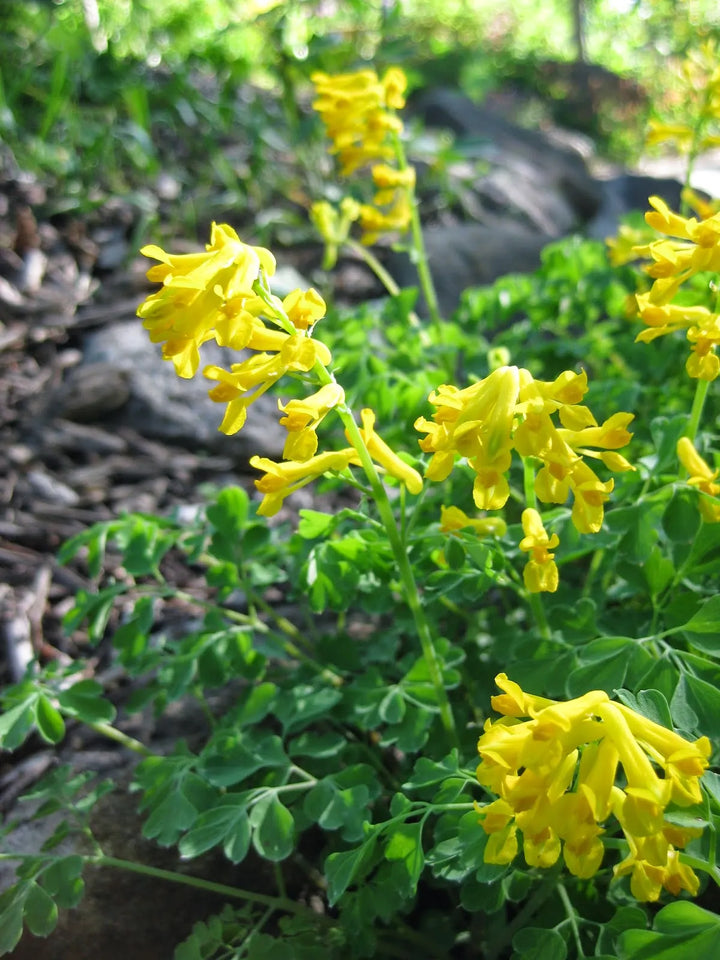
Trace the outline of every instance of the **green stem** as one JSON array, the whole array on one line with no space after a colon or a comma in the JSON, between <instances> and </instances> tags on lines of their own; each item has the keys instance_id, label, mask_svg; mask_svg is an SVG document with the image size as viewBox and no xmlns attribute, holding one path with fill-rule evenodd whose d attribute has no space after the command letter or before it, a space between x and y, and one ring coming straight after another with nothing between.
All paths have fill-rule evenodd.
<instances>
[{"instance_id":1,"label":"green stem","mask_svg":"<svg viewBox=\"0 0 720 960\"><path fill-rule=\"evenodd\" d=\"M422 609L417 586L406 548L401 538L385 488L380 479L352 413L346 405L342 404L337 409L348 434L348 438L357 451L371 487L374 499L389 540L396 562L405 600L412 614L425 661L438 699L441 720L451 746L458 746L456 727L452 710L443 681L441 668L430 630Z\"/></svg>"},{"instance_id":2,"label":"green stem","mask_svg":"<svg viewBox=\"0 0 720 960\"><path fill-rule=\"evenodd\" d=\"M84 725L105 737L116 742L126 748L145 757L151 757L155 756L154 752L139 741L123 733L108 723L82 721Z\"/></svg>"},{"instance_id":3,"label":"green stem","mask_svg":"<svg viewBox=\"0 0 720 960\"><path fill-rule=\"evenodd\" d=\"M286 897L275 897L249 891L243 889L188 875L106 855L95 857L88 857L85 861L99 867L113 867L160 879L182 884L230 898L243 900L264 905L274 909L305 916L316 916L309 908Z\"/></svg>"},{"instance_id":4,"label":"green stem","mask_svg":"<svg viewBox=\"0 0 720 960\"><path fill-rule=\"evenodd\" d=\"M683 435L687 437L694 443L698 430L706 397L709 389L709 381L705 380L699 379L697 383L688 425Z\"/></svg>"},{"instance_id":5,"label":"green stem","mask_svg":"<svg viewBox=\"0 0 720 960\"><path fill-rule=\"evenodd\" d=\"M576 947L578 958L585 958L586 955L583 949L580 934L575 908L571 902L564 885L558 881L556 888L565 910L567 918L571 928Z\"/></svg>"},{"instance_id":6,"label":"green stem","mask_svg":"<svg viewBox=\"0 0 720 960\"><path fill-rule=\"evenodd\" d=\"M349 407L344 403L335 408L345 427L349 441L356 450L370 485L374 500L387 535L396 562L404 596L412 614L424 658L437 696L441 720L451 746L458 746L456 727L452 710L443 681L441 668L429 627L420 603L418 590L405 545L400 535L386 491ZM323 385L333 382L332 376L322 364L317 363L313 370Z\"/></svg>"},{"instance_id":7,"label":"green stem","mask_svg":"<svg viewBox=\"0 0 720 960\"><path fill-rule=\"evenodd\" d=\"M557 876L560 870L556 868L544 878L534 893L510 922L502 929L498 938L488 943L486 949L485 960L496 960L504 952L504 948L511 942L516 931L528 925L528 921L538 912L540 908L555 890Z\"/></svg>"},{"instance_id":8,"label":"green stem","mask_svg":"<svg viewBox=\"0 0 720 960\"><path fill-rule=\"evenodd\" d=\"M345 246L358 255L367 264L383 285L391 296L395 297L400 295L401 289L390 274L369 248L350 237L345 240ZM415 322L419 324L418 318L413 314Z\"/></svg>"},{"instance_id":9,"label":"green stem","mask_svg":"<svg viewBox=\"0 0 720 960\"><path fill-rule=\"evenodd\" d=\"M535 489L535 463L533 459L529 457L523 457L523 481L525 501L528 508L537 509L537 499Z\"/></svg>"},{"instance_id":10,"label":"green stem","mask_svg":"<svg viewBox=\"0 0 720 960\"><path fill-rule=\"evenodd\" d=\"M345 241L345 246L352 250L365 261L368 266L378 278L388 292L393 297L398 297L402 292L392 276L369 249L353 239L349 237ZM424 346L428 346L430 342L426 331L422 329L420 318L414 310L410 310L407 315L411 327L418 329L421 342Z\"/></svg>"},{"instance_id":11,"label":"green stem","mask_svg":"<svg viewBox=\"0 0 720 960\"><path fill-rule=\"evenodd\" d=\"M411 611L426 664L437 696L441 720L451 746L458 746L457 735L453 713L443 681L441 668L431 633L420 603L418 590L405 545L401 538L385 488L381 480L350 409L344 402L335 408L346 430L349 441L357 452L370 485L373 497L395 558L405 599ZM334 377L321 362L317 361L312 370L320 385L327 385L335 382ZM269 292L262 274L254 286L255 291L264 298L269 298ZM280 319L281 325L295 331L288 317L281 309L275 306L275 313Z\"/></svg>"},{"instance_id":12,"label":"green stem","mask_svg":"<svg viewBox=\"0 0 720 960\"><path fill-rule=\"evenodd\" d=\"M543 639L551 639L551 633L540 594L536 593L528 593L528 598L530 607L539 632Z\"/></svg>"},{"instance_id":13,"label":"green stem","mask_svg":"<svg viewBox=\"0 0 720 960\"><path fill-rule=\"evenodd\" d=\"M426 301L431 321L437 332L437 340L438 344L443 344L443 323L440 313L437 295L431 273L419 215L419 210L414 188L408 187L408 197L411 214L411 234L415 257L415 262L421 289ZM399 135L393 134L393 143L399 168L402 172L408 168L408 164L403 145Z\"/></svg>"}]
</instances>

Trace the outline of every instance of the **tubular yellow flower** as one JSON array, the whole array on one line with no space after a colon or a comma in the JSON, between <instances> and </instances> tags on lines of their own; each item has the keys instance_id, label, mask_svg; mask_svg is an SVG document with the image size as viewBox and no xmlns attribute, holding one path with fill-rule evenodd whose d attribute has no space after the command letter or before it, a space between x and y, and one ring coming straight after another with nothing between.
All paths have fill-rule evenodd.
<instances>
[{"instance_id":1,"label":"tubular yellow flower","mask_svg":"<svg viewBox=\"0 0 720 960\"><path fill-rule=\"evenodd\" d=\"M229 404L220 428L223 433L232 434L241 429L245 422L248 406L258 398L288 371L309 371L318 361L324 365L331 361L330 350L321 342L299 334L291 336L287 334L279 352L275 354L259 353L238 364L233 364L230 371L213 365L204 368L204 374L208 379L218 381L218 386L212 389L209 394L214 401Z\"/></svg>"},{"instance_id":2,"label":"tubular yellow flower","mask_svg":"<svg viewBox=\"0 0 720 960\"><path fill-rule=\"evenodd\" d=\"M327 309L325 301L313 287L305 291L297 289L283 299L283 309L295 328L302 331L306 331L325 316Z\"/></svg>"},{"instance_id":3,"label":"tubular yellow flower","mask_svg":"<svg viewBox=\"0 0 720 960\"><path fill-rule=\"evenodd\" d=\"M500 797L478 811L483 830L490 835L485 854L486 862L508 863L521 835L526 862L533 866L549 867L562 852L566 866L575 877L590 878L600 868L605 850L602 838L614 816L630 847L630 855L613 869L616 876L631 875L631 890L636 899L655 900L663 887L675 896L683 889L695 894L699 882L691 869L679 861L678 852L699 830L678 828L664 818L669 801L689 807L700 799L699 780L707 767L711 747L706 737L692 743L621 704L611 701L603 691L593 691L572 701L560 702L528 695L502 673L495 679L504 694L493 698L493 707L506 715L496 721L487 721L477 746L481 761L476 771L479 782ZM624 789L614 783L622 767ZM656 765L662 769L664 777L656 773Z\"/></svg>"},{"instance_id":4,"label":"tubular yellow flower","mask_svg":"<svg viewBox=\"0 0 720 960\"><path fill-rule=\"evenodd\" d=\"M715 482L718 477L720 470L712 470L705 460L700 456L689 437L682 437L677 444L677 452L679 460L689 474L688 483L697 488L702 495L699 500L699 509L702 516L707 522L712 523L720 522L720 502L713 502L707 497L720 498L720 484Z\"/></svg>"},{"instance_id":5,"label":"tubular yellow flower","mask_svg":"<svg viewBox=\"0 0 720 960\"><path fill-rule=\"evenodd\" d=\"M686 370L691 377L710 381L716 379L720 371L720 360L714 351L720 343L720 314L714 313L701 306L687 306L652 302L652 294L637 295L638 312L647 327L636 336L636 341L649 342L661 336L685 329L688 341L692 344L691 353L686 365Z\"/></svg>"},{"instance_id":6,"label":"tubular yellow flower","mask_svg":"<svg viewBox=\"0 0 720 960\"><path fill-rule=\"evenodd\" d=\"M417 495L421 492L423 484L421 476L395 453L374 430L375 416L373 410L365 408L361 412L361 419L362 425L360 432L371 458L378 464L391 476L403 483L410 493Z\"/></svg>"},{"instance_id":7,"label":"tubular yellow flower","mask_svg":"<svg viewBox=\"0 0 720 960\"><path fill-rule=\"evenodd\" d=\"M557 591L559 580L558 569L554 560L554 553L548 552L558 546L559 540L557 534L548 537L540 516L536 509L526 508L522 515L522 525L525 536L519 543L520 550L531 553L529 560L524 569L524 580L526 588L532 593Z\"/></svg>"},{"instance_id":8,"label":"tubular yellow flower","mask_svg":"<svg viewBox=\"0 0 720 960\"><path fill-rule=\"evenodd\" d=\"M351 464L359 464L359 459L354 447L342 450L324 452L301 462L289 461L278 463L267 458L253 456L249 462L252 467L265 472L264 476L255 481L255 486L264 496L258 511L259 515L274 516L280 509L285 498L297 490L330 471L342 472Z\"/></svg>"},{"instance_id":9,"label":"tubular yellow flower","mask_svg":"<svg viewBox=\"0 0 720 960\"><path fill-rule=\"evenodd\" d=\"M153 342L163 343L163 357L173 360L178 375L186 379L194 376L199 364L199 347L214 336L215 322L226 318L225 309L229 302L252 296L252 286L262 270L270 277L275 271L275 259L268 250L243 243L231 226L213 223L210 242L204 252L180 255L169 254L156 245L142 247L141 254L161 261L147 272L148 279L164 284L161 290L147 298L137 311Z\"/></svg>"},{"instance_id":10,"label":"tubular yellow flower","mask_svg":"<svg viewBox=\"0 0 720 960\"><path fill-rule=\"evenodd\" d=\"M328 135L333 144L331 149L339 158L342 176L347 176L366 164L372 164L372 175L377 191L372 205L363 204L352 219L359 219L363 231L362 242L370 246L385 232L405 232L412 220L411 196L416 181L414 168L396 169L388 163L396 156L392 138L402 132L402 121L392 112L404 106L405 75L397 68L390 68L381 81L373 70L362 70L355 73L332 76L318 72L311 76L319 97L312 104L322 118ZM327 209L317 210L316 217L328 245L327 262L334 262L338 243L329 239L331 234L341 232L337 219L333 220ZM341 242L347 238L348 220L342 222L345 232Z\"/></svg>"},{"instance_id":11,"label":"tubular yellow flower","mask_svg":"<svg viewBox=\"0 0 720 960\"><path fill-rule=\"evenodd\" d=\"M638 255L650 257L654 262L644 269L655 281L649 296L651 302L657 304L667 303L674 297L682 283L698 272L720 270L720 214L715 214L703 220L683 217L671 211L667 204L659 197L651 197L648 202L655 209L645 214L645 219L649 226L672 239L664 239L637 248Z\"/></svg>"},{"instance_id":12,"label":"tubular yellow flower","mask_svg":"<svg viewBox=\"0 0 720 960\"><path fill-rule=\"evenodd\" d=\"M314 394L304 399L293 399L284 405L278 400L279 410L285 414L280 420L280 424L286 427L288 435L283 452L284 459L299 461L307 460L316 453L318 442L316 432L317 427L330 410L344 402L345 396L343 389L337 383L331 383L324 386Z\"/></svg>"},{"instance_id":13,"label":"tubular yellow flower","mask_svg":"<svg viewBox=\"0 0 720 960\"><path fill-rule=\"evenodd\" d=\"M479 536L490 536L503 537L507 529L505 521L500 518L493 517L471 518L456 506L441 506L440 532L448 533L469 527L473 528Z\"/></svg>"}]
</instances>

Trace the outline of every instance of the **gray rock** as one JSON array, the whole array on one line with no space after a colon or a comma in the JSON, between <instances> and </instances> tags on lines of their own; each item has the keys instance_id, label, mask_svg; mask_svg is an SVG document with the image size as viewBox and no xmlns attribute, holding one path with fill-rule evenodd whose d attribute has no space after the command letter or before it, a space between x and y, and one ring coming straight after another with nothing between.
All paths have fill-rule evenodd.
<instances>
[{"instance_id":1,"label":"gray rock","mask_svg":"<svg viewBox=\"0 0 720 960\"><path fill-rule=\"evenodd\" d=\"M427 126L448 129L455 133L461 146L463 139L474 141L474 153L489 164L489 172L478 179L476 190L487 195L491 214L502 210L549 236L559 236L588 219L596 212L601 199L600 188L589 172L581 153L536 130L525 129L507 120L496 111L474 102L459 92L447 89L426 90L412 101L411 109Z\"/></svg>"},{"instance_id":2,"label":"gray rock","mask_svg":"<svg viewBox=\"0 0 720 960\"><path fill-rule=\"evenodd\" d=\"M237 435L230 437L218 432L225 405L211 401L207 391L214 385L199 373L190 381L176 377L173 364L162 359L159 345L151 344L140 319L119 322L89 333L84 338L84 364L77 368L76 375L82 377L87 369L103 363L110 379L120 374L125 378L128 394L123 406L103 418L105 425L130 426L144 436L178 444L189 448L220 452L243 463L253 454L277 458L282 452L286 433L278 422L277 398L266 394L250 407L247 423ZM213 364L227 367L231 361L229 352L210 342L201 347L202 365Z\"/></svg>"},{"instance_id":3,"label":"gray rock","mask_svg":"<svg viewBox=\"0 0 720 960\"><path fill-rule=\"evenodd\" d=\"M424 233L426 248L441 313L448 317L458 305L461 293L468 287L488 284L508 273L533 271L540 265L540 254L549 237L509 221L490 226L466 223L440 227L427 227ZM417 271L406 254L392 253L387 266L400 287L418 286ZM421 297L416 307L421 315L428 311Z\"/></svg>"},{"instance_id":4,"label":"gray rock","mask_svg":"<svg viewBox=\"0 0 720 960\"><path fill-rule=\"evenodd\" d=\"M645 211L649 210L648 197L659 196L667 202L673 210L679 210L681 201L682 184L678 180L666 177L660 178L636 174L624 173L618 176L601 181L602 201L599 210L583 231L590 237L603 240L616 234L622 218L632 211Z\"/></svg>"}]
</instances>

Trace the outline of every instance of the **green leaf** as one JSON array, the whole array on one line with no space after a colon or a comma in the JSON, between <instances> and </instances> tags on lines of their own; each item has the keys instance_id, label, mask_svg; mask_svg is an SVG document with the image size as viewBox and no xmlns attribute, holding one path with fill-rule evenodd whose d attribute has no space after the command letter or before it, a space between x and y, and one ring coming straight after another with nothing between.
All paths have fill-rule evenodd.
<instances>
[{"instance_id":1,"label":"green leaf","mask_svg":"<svg viewBox=\"0 0 720 960\"><path fill-rule=\"evenodd\" d=\"M36 936L47 937L56 926L58 918L58 909L52 897L34 881L29 888L24 907L25 921L30 932Z\"/></svg>"},{"instance_id":2,"label":"green leaf","mask_svg":"<svg viewBox=\"0 0 720 960\"><path fill-rule=\"evenodd\" d=\"M171 793L157 806L153 810L143 827L143 835L149 838L154 839L162 846L169 846L177 841L178 835L192 826L198 816L198 812L195 806L187 799L179 787Z\"/></svg>"},{"instance_id":3,"label":"green leaf","mask_svg":"<svg viewBox=\"0 0 720 960\"><path fill-rule=\"evenodd\" d=\"M425 757L421 757L417 760L411 777L402 785L405 790L417 789L438 783L459 772L458 750L454 749L442 760L437 762Z\"/></svg>"},{"instance_id":4,"label":"green leaf","mask_svg":"<svg viewBox=\"0 0 720 960\"><path fill-rule=\"evenodd\" d=\"M34 693L25 700L3 713L0 717L0 747L9 751L17 749L24 741L33 728L35 712L35 704L40 694Z\"/></svg>"},{"instance_id":5,"label":"green leaf","mask_svg":"<svg viewBox=\"0 0 720 960\"><path fill-rule=\"evenodd\" d=\"M720 934L720 917L716 914L706 910L689 901L680 901L669 904L656 915L653 928L662 934L690 936L708 929L716 929Z\"/></svg>"},{"instance_id":6,"label":"green leaf","mask_svg":"<svg viewBox=\"0 0 720 960\"><path fill-rule=\"evenodd\" d=\"M313 684L297 684L292 689L284 691L276 706L275 715L283 727L285 733L291 732L299 726L304 726L315 717L328 715L334 705L340 701L342 694L335 688Z\"/></svg>"},{"instance_id":7,"label":"green leaf","mask_svg":"<svg viewBox=\"0 0 720 960\"><path fill-rule=\"evenodd\" d=\"M53 898L59 908L68 909L75 907L81 901L84 891L84 882L82 878L84 863L83 858L75 854L67 857L62 857L52 863L43 871L41 881L43 886Z\"/></svg>"},{"instance_id":8,"label":"green leaf","mask_svg":"<svg viewBox=\"0 0 720 960\"><path fill-rule=\"evenodd\" d=\"M266 716L272 708L277 696L277 685L266 681L250 689L246 693L240 695L240 702L233 714L234 723L241 727L253 725Z\"/></svg>"},{"instance_id":9,"label":"green leaf","mask_svg":"<svg viewBox=\"0 0 720 960\"><path fill-rule=\"evenodd\" d=\"M336 522L336 516L308 509L300 509L299 514L300 520L298 526L298 534L305 539L317 539L327 535Z\"/></svg>"},{"instance_id":10,"label":"green leaf","mask_svg":"<svg viewBox=\"0 0 720 960\"><path fill-rule=\"evenodd\" d=\"M252 730L243 732L241 740L229 737L214 741L208 747L208 752L201 762L201 772L209 782L218 787L232 786L241 782L258 770L269 767L287 767L290 762L283 748L282 741L278 736Z\"/></svg>"},{"instance_id":11,"label":"green leaf","mask_svg":"<svg viewBox=\"0 0 720 960\"><path fill-rule=\"evenodd\" d=\"M230 486L224 488L218 495L215 503L209 506L206 511L206 516L213 526L229 539L237 539L248 519L249 499L245 490L238 486Z\"/></svg>"},{"instance_id":12,"label":"green leaf","mask_svg":"<svg viewBox=\"0 0 720 960\"><path fill-rule=\"evenodd\" d=\"M385 858L389 861L398 861L402 863L407 873L408 885L405 891L406 895L412 895L415 891L424 867L425 859L422 844L422 834L423 824L421 820L416 823L402 823L392 828L392 832L388 834L388 841L385 850Z\"/></svg>"},{"instance_id":13,"label":"green leaf","mask_svg":"<svg viewBox=\"0 0 720 960\"><path fill-rule=\"evenodd\" d=\"M298 756L321 759L338 757L346 743L345 737L340 733L328 732L320 734L310 730L304 732L290 741L288 745L288 754L293 757Z\"/></svg>"},{"instance_id":14,"label":"green leaf","mask_svg":"<svg viewBox=\"0 0 720 960\"><path fill-rule=\"evenodd\" d=\"M619 960L697 960L720 956L720 917L688 901L680 901L669 905L660 910L655 919L653 931L639 930L629 930L622 933L617 942Z\"/></svg>"},{"instance_id":15,"label":"green leaf","mask_svg":"<svg viewBox=\"0 0 720 960\"><path fill-rule=\"evenodd\" d=\"M666 557L658 545L655 545L648 555L643 567L646 579L652 596L657 596L672 581L675 571L672 561Z\"/></svg>"},{"instance_id":16,"label":"green leaf","mask_svg":"<svg viewBox=\"0 0 720 960\"><path fill-rule=\"evenodd\" d=\"M331 907L335 905L353 881L359 878L372 857L378 834L372 831L362 845L349 851L334 853L327 858L325 864L325 871L328 884L328 902Z\"/></svg>"},{"instance_id":17,"label":"green leaf","mask_svg":"<svg viewBox=\"0 0 720 960\"><path fill-rule=\"evenodd\" d=\"M686 730L703 734L716 741L720 736L720 689L706 681L685 673L680 679L671 703L671 710L678 723ZM691 722L694 715L695 721Z\"/></svg>"},{"instance_id":18,"label":"green leaf","mask_svg":"<svg viewBox=\"0 0 720 960\"><path fill-rule=\"evenodd\" d=\"M28 892L29 883L23 882L10 887L0 895L0 955L11 953L17 945L21 938L23 930L24 903Z\"/></svg>"},{"instance_id":19,"label":"green leaf","mask_svg":"<svg viewBox=\"0 0 720 960\"><path fill-rule=\"evenodd\" d=\"M111 702L105 698L102 685L93 679L84 679L58 694L58 702L62 711L87 723L109 723L115 718L116 712L115 708Z\"/></svg>"},{"instance_id":20,"label":"green leaf","mask_svg":"<svg viewBox=\"0 0 720 960\"><path fill-rule=\"evenodd\" d=\"M555 930L528 926L518 931L513 937L512 946L522 960L565 960L567 953L566 943L561 935Z\"/></svg>"},{"instance_id":21,"label":"green leaf","mask_svg":"<svg viewBox=\"0 0 720 960\"><path fill-rule=\"evenodd\" d=\"M294 847L294 819L291 812L283 805L276 793L272 792L269 796L263 798L255 804L250 815L250 822L253 829L252 843L259 855L273 862L281 861L289 856Z\"/></svg>"},{"instance_id":22,"label":"green leaf","mask_svg":"<svg viewBox=\"0 0 720 960\"><path fill-rule=\"evenodd\" d=\"M348 840L354 841L362 837L362 827L367 815L370 796L368 787L363 784L342 788L336 784L333 778L328 777L314 786L306 797L303 806L304 812L325 830L333 830L341 828L343 837Z\"/></svg>"},{"instance_id":23,"label":"green leaf","mask_svg":"<svg viewBox=\"0 0 720 960\"><path fill-rule=\"evenodd\" d=\"M250 826L244 800L238 803L237 798L228 798L228 803L203 812L197 817L192 828L180 841L179 848L182 857L190 859L198 856L215 846L223 843L225 851L231 860L236 863L244 859L249 847L250 837Z\"/></svg>"},{"instance_id":24,"label":"green leaf","mask_svg":"<svg viewBox=\"0 0 720 960\"><path fill-rule=\"evenodd\" d=\"M695 647L708 654L717 656L720 652L720 594L706 601L682 628L685 632L693 635L690 642Z\"/></svg>"},{"instance_id":25,"label":"green leaf","mask_svg":"<svg viewBox=\"0 0 720 960\"><path fill-rule=\"evenodd\" d=\"M37 700L35 720L38 732L45 741L51 744L57 744L63 740L65 733L65 724L62 715L52 704L47 697L41 695Z\"/></svg>"}]
</instances>

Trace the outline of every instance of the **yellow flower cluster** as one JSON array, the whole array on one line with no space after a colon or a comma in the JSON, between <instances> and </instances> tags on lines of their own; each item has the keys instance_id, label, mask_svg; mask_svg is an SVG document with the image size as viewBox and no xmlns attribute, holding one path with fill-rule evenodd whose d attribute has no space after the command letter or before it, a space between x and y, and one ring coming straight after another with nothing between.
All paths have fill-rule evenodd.
<instances>
[{"instance_id":1,"label":"yellow flower cluster","mask_svg":"<svg viewBox=\"0 0 720 960\"><path fill-rule=\"evenodd\" d=\"M655 280L649 293L637 296L638 311L646 326L637 336L637 341L648 342L660 336L683 329L691 345L691 354L686 364L686 370L691 377L711 381L720 374L720 360L715 351L720 341L720 314L701 306L690 307L671 303L682 284L697 273L704 271L720 272L720 212L705 219L685 218L671 211L662 199L652 196L649 201L654 210L646 214L647 224L668 237L634 249L637 255L650 258L653 262L644 269Z\"/></svg>"},{"instance_id":2,"label":"yellow flower cluster","mask_svg":"<svg viewBox=\"0 0 720 960\"><path fill-rule=\"evenodd\" d=\"M433 454L425 472L428 479L442 482L450 473L458 456L465 458L475 473L473 497L478 509L495 510L504 507L510 492L508 477L513 448L522 458L533 457L543 464L535 479L535 493L542 503L562 503L573 493L572 522L581 533L598 532L603 521L604 507L615 481L601 481L585 459L598 459L613 472L633 469L626 459L615 451L631 440L627 427L634 415L619 412L599 426L588 407L579 405L587 390L586 374L566 371L551 382L535 380L527 370L513 366L501 366L482 380L464 389L442 384L428 399L437 409L431 421L422 416L415 421L416 429L428 435L419 442L422 451ZM541 524L528 514L525 529L525 550L533 550L533 563L543 565L548 560L539 548L551 549ZM544 576L549 584L553 579L549 567ZM557 412L560 426L552 420Z\"/></svg>"},{"instance_id":3,"label":"yellow flower cluster","mask_svg":"<svg viewBox=\"0 0 720 960\"><path fill-rule=\"evenodd\" d=\"M699 507L700 514L707 523L720 523L720 483L715 482L720 474L718 469L713 470L700 455L689 438L683 437L678 441L677 448L678 459L689 474L688 483L693 486L700 492Z\"/></svg>"},{"instance_id":4,"label":"yellow flower cluster","mask_svg":"<svg viewBox=\"0 0 720 960\"><path fill-rule=\"evenodd\" d=\"M234 351L249 350L253 354L227 369L214 365L205 366L203 374L217 385L208 392L213 401L228 404L219 430L231 435L243 428L249 406L287 373L314 371L321 386L307 398L278 402L283 424L288 432L281 463L254 456L249 463L266 473L255 485L265 495L258 512L269 516L277 512L286 496L328 471L342 471L363 461L357 446L317 454L317 428L330 411L344 406L345 394L325 368L332 358L327 346L312 337L313 325L326 314L326 304L314 289L293 291L282 300L270 293L263 281L275 272L275 259L269 251L243 243L230 226L213 224L210 243L202 253L173 256L152 244L140 252L161 262L148 271L148 279L164 284L158 292L149 296L137 310L153 342L163 342L163 357L172 360L179 377L193 378L199 364L199 348L210 339ZM371 459L416 494L423 488L421 476L397 456L374 430L375 415L371 410L362 410L360 436Z\"/></svg>"},{"instance_id":5,"label":"yellow flower cluster","mask_svg":"<svg viewBox=\"0 0 720 960\"><path fill-rule=\"evenodd\" d=\"M367 164L372 164L371 172L376 190L372 204L361 204L356 213L363 231L362 243L373 244L382 233L406 231L411 219L411 198L415 183L415 170L411 167L397 168L391 165L396 153L391 139L402 132L402 123L394 111L403 108L407 80L400 68L390 68L381 79L372 68L335 76L316 71L311 78L318 94L312 106L320 114L333 145L331 149L340 161L342 176L348 176ZM325 209L314 217L320 226L330 226L329 211Z\"/></svg>"},{"instance_id":6,"label":"yellow flower cluster","mask_svg":"<svg viewBox=\"0 0 720 960\"><path fill-rule=\"evenodd\" d=\"M147 245L140 250L144 256L161 261L147 271L148 280L162 283L161 289L147 298L137 310L153 343L163 343L163 358L172 360L179 377L193 378L199 364L199 348L203 343L216 338L215 328L226 329L239 313L246 319L249 340L255 327L243 307L246 300L255 297L253 286L262 271L268 278L275 273L275 258L268 250L243 243L231 227L213 223L210 242L204 252L175 255L167 253L157 245Z\"/></svg>"},{"instance_id":7,"label":"yellow flower cluster","mask_svg":"<svg viewBox=\"0 0 720 960\"><path fill-rule=\"evenodd\" d=\"M262 272L266 278L275 272L275 259L269 251L243 243L231 226L213 224L210 243L203 254L172 255L153 245L142 248L142 254L162 262L148 271L148 279L162 282L162 289L147 298L137 310L152 341L163 343L163 357L172 360L179 377L192 378L198 369L201 345L210 340L236 351L253 350L251 357L233 365L229 371L214 365L204 367L204 376L218 384L208 394L214 401L228 404L220 429L227 434L233 434L244 426L249 405L288 372L309 372L317 363L328 364L331 358L330 352L322 342L312 339L311 331L316 321L326 314L325 302L314 289L294 291L283 300L271 295L260 296L255 288ZM329 411L327 394L321 400ZM342 402L341 394L335 394L335 402ZM313 397L305 403L312 405Z\"/></svg>"},{"instance_id":8,"label":"yellow flower cluster","mask_svg":"<svg viewBox=\"0 0 720 960\"><path fill-rule=\"evenodd\" d=\"M664 816L670 802L685 808L702 801L699 779L707 768L711 747L706 736L691 742L608 697L603 691L592 691L567 703L527 694L502 673L495 678L503 694L492 698L492 708L503 715L500 720L488 721L477 745L481 760L476 772L480 783L500 798L478 809L488 840L483 859L488 863L509 864L518 853L520 830L525 859L530 866L549 868L562 856L569 871L579 878L590 878L600 869L605 850L602 837L612 816L618 822L630 849L627 857L613 869L616 877L630 874L632 896L641 901L657 900L663 887L675 896L683 889L695 896L699 882L692 868L681 862L678 851L701 831L674 825Z\"/></svg>"},{"instance_id":9,"label":"yellow flower cluster","mask_svg":"<svg viewBox=\"0 0 720 960\"><path fill-rule=\"evenodd\" d=\"M695 116L695 123L650 121L645 146L652 146L662 142L671 141L680 153L695 154L720 145L720 136L706 132L707 125L720 119L720 67L718 63L718 49L716 41L708 41L689 53L681 65L678 78L679 106L684 115Z\"/></svg>"}]
</instances>

